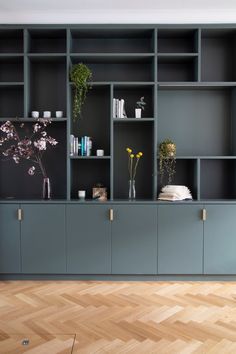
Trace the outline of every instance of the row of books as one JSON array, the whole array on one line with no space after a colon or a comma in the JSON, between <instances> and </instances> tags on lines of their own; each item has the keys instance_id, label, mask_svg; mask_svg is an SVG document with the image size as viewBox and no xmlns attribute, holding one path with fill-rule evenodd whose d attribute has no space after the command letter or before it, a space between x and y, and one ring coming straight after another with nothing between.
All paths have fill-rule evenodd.
<instances>
[{"instance_id":1,"label":"row of books","mask_svg":"<svg viewBox=\"0 0 236 354\"><path fill-rule=\"evenodd\" d=\"M76 137L72 134L70 136L70 155L73 156L77 155L82 156L91 156L92 150L92 141L91 137L85 136L81 137L79 141L79 139L80 138Z\"/></svg>"},{"instance_id":2,"label":"row of books","mask_svg":"<svg viewBox=\"0 0 236 354\"><path fill-rule=\"evenodd\" d=\"M125 110L125 103L124 99L119 99L113 98L113 118L127 118L127 116Z\"/></svg>"}]
</instances>

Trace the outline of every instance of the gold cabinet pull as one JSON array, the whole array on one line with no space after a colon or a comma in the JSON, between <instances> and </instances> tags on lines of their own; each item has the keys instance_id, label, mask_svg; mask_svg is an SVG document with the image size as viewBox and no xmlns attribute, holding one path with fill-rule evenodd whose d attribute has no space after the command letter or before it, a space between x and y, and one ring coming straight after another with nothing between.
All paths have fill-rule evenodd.
<instances>
[{"instance_id":1,"label":"gold cabinet pull","mask_svg":"<svg viewBox=\"0 0 236 354\"><path fill-rule=\"evenodd\" d=\"M110 209L109 212L109 220L112 221L114 220L114 213L113 209Z\"/></svg>"},{"instance_id":2,"label":"gold cabinet pull","mask_svg":"<svg viewBox=\"0 0 236 354\"><path fill-rule=\"evenodd\" d=\"M205 221L206 221L207 217L207 212L205 208L203 209L202 210L202 220Z\"/></svg>"},{"instance_id":3,"label":"gold cabinet pull","mask_svg":"<svg viewBox=\"0 0 236 354\"><path fill-rule=\"evenodd\" d=\"M22 221L23 218L23 214L22 209L18 209L18 221Z\"/></svg>"}]
</instances>

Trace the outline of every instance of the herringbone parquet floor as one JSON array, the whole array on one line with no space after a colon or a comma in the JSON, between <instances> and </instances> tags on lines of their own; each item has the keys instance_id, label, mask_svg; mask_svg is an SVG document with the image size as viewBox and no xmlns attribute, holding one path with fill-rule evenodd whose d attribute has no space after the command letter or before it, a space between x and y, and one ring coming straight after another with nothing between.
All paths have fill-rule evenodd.
<instances>
[{"instance_id":1,"label":"herringbone parquet floor","mask_svg":"<svg viewBox=\"0 0 236 354\"><path fill-rule=\"evenodd\" d=\"M12 354L25 353L29 354L106 353L133 353L184 354L193 353L197 354L204 353L216 354L236 353L236 283L232 282L137 282L59 281L12 281L8 282L0 282L0 354ZM21 345L24 338L29 339L29 344L25 346Z\"/></svg>"}]
</instances>

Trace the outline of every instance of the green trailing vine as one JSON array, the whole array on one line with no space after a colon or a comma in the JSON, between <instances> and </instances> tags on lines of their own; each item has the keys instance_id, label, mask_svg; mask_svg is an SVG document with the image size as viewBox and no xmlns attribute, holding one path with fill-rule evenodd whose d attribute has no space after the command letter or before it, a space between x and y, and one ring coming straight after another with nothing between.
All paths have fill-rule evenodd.
<instances>
[{"instance_id":1,"label":"green trailing vine","mask_svg":"<svg viewBox=\"0 0 236 354\"><path fill-rule=\"evenodd\" d=\"M161 184L163 184L163 180L165 175L166 174L168 178L168 184L171 184L172 181L176 171L176 145L172 140L168 139L165 139L159 146L159 167L161 180Z\"/></svg>"},{"instance_id":2,"label":"green trailing vine","mask_svg":"<svg viewBox=\"0 0 236 354\"><path fill-rule=\"evenodd\" d=\"M79 117L81 113L81 109L84 103L87 96L88 91L91 87L89 83L90 82L92 77L92 73L90 69L84 64L80 63L78 64L73 65L70 71L70 80L72 81L74 88L74 92L73 113L73 120L76 121Z\"/></svg>"}]
</instances>

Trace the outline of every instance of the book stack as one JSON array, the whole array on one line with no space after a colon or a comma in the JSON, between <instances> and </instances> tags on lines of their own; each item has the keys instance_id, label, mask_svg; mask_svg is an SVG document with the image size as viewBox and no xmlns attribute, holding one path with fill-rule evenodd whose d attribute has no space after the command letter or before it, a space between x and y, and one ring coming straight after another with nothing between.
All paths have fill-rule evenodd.
<instances>
[{"instance_id":1,"label":"book stack","mask_svg":"<svg viewBox=\"0 0 236 354\"><path fill-rule=\"evenodd\" d=\"M172 201L191 200L192 200L192 196L190 191L188 188L188 187L180 185L168 185L164 187L163 187L158 197L159 200Z\"/></svg>"},{"instance_id":2,"label":"book stack","mask_svg":"<svg viewBox=\"0 0 236 354\"><path fill-rule=\"evenodd\" d=\"M124 99L119 99L113 98L113 118L127 118L127 116L125 110L125 103Z\"/></svg>"},{"instance_id":3,"label":"book stack","mask_svg":"<svg viewBox=\"0 0 236 354\"><path fill-rule=\"evenodd\" d=\"M73 156L79 155L80 156L91 156L92 148L92 142L91 137L85 136L81 137L80 139L71 134L70 137L70 155Z\"/></svg>"}]
</instances>

